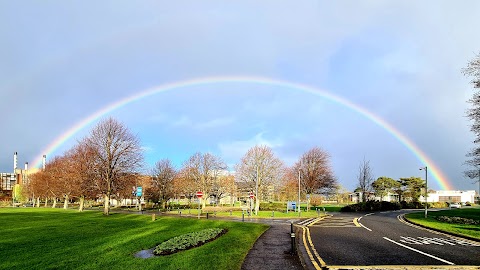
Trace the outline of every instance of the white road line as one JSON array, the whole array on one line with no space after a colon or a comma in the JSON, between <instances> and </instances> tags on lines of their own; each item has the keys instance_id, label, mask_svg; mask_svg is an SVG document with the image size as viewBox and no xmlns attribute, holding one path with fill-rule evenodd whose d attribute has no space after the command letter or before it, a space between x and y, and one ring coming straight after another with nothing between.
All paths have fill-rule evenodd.
<instances>
[{"instance_id":1,"label":"white road line","mask_svg":"<svg viewBox=\"0 0 480 270\"><path fill-rule=\"evenodd\" d=\"M312 221L313 219L314 221L314 218L311 218L307 219L298 223L300 225L305 225L307 223Z\"/></svg>"},{"instance_id":2,"label":"white road line","mask_svg":"<svg viewBox=\"0 0 480 270\"><path fill-rule=\"evenodd\" d=\"M369 231L373 231L372 230L365 226L361 223L359 223L360 226Z\"/></svg>"},{"instance_id":3,"label":"white road line","mask_svg":"<svg viewBox=\"0 0 480 270\"><path fill-rule=\"evenodd\" d=\"M421 251L408 246L402 244L392 240L386 237L383 237L384 239L389 241L398 245L416 252L421 254L435 259L450 265L456 265L453 263L435 256Z\"/></svg>"}]
</instances>

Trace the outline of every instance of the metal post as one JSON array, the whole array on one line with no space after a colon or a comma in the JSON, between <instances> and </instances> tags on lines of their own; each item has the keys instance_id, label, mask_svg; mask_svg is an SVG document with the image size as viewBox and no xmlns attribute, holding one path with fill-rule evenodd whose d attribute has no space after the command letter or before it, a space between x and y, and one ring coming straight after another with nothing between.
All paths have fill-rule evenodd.
<instances>
[{"instance_id":1,"label":"metal post","mask_svg":"<svg viewBox=\"0 0 480 270\"><path fill-rule=\"evenodd\" d=\"M201 198L198 198L198 219L200 219L200 202Z\"/></svg>"},{"instance_id":2,"label":"metal post","mask_svg":"<svg viewBox=\"0 0 480 270\"><path fill-rule=\"evenodd\" d=\"M256 170L256 184L255 199L257 204L258 198L258 184L259 180L258 178L259 174L258 165L257 163ZM258 215L258 212L256 206L255 207L255 215Z\"/></svg>"},{"instance_id":3,"label":"metal post","mask_svg":"<svg viewBox=\"0 0 480 270\"><path fill-rule=\"evenodd\" d=\"M298 175L298 210L299 216L301 215L300 200L300 170L299 168Z\"/></svg>"},{"instance_id":4,"label":"metal post","mask_svg":"<svg viewBox=\"0 0 480 270\"><path fill-rule=\"evenodd\" d=\"M421 167L420 170L425 170L425 182L426 180L425 187L425 213L424 215L426 219L428 215L428 169L426 165L425 167Z\"/></svg>"},{"instance_id":5,"label":"metal post","mask_svg":"<svg viewBox=\"0 0 480 270\"><path fill-rule=\"evenodd\" d=\"M293 228L293 222L291 222L291 253L294 253L295 251L295 234Z\"/></svg>"}]
</instances>

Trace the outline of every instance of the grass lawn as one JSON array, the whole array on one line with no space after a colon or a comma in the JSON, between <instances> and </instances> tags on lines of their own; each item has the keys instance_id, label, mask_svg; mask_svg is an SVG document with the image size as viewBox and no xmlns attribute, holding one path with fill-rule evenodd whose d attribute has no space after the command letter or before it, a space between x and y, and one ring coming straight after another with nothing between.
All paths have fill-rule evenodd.
<instances>
[{"instance_id":1,"label":"grass lawn","mask_svg":"<svg viewBox=\"0 0 480 270\"><path fill-rule=\"evenodd\" d=\"M455 224L451 223L442 222L435 219L435 217L439 216L460 217L477 220L480 220L480 210L479 206L474 208L466 208L446 210L436 211L429 211L427 219L424 218L424 212L418 212L407 214L406 217L409 220L415 223L428 227L447 232L452 232L458 234L472 237L480 241L480 225Z\"/></svg>"},{"instance_id":2,"label":"grass lawn","mask_svg":"<svg viewBox=\"0 0 480 270\"><path fill-rule=\"evenodd\" d=\"M300 218L310 218L322 216L324 215L324 209L327 213L330 212L339 212L344 205L323 205L317 207L319 211L318 213L314 210L305 211L303 208L300 214ZM288 211L288 213L285 211L264 211L262 210L258 212L258 216L252 215L252 218L290 218L298 218L300 213L293 211ZM237 206L237 210L232 211L231 216L229 210L221 210L216 212L216 215L220 217L232 217L241 218L242 214L241 207ZM186 209L170 211L166 213L173 214L180 214L180 210L182 215L188 214L191 215L198 215L198 209L194 208L190 209ZM204 209L202 212L202 217L206 217L206 213ZM214 213L210 210L208 215L212 216ZM245 218L249 218L248 214L245 212ZM219 209L223 209L220 206ZM228 207L225 208L228 209Z\"/></svg>"},{"instance_id":3,"label":"grass lawn","mask_svg":"<svg viewBox=\"0 0 480 270\"><path fill-rule=\"evenodd\" d=\"M265 219L272 218L298 218L299 216L298 212L290 211L288 213L284 212L276 211L259 211L256 217L253 212L251 218L267 218ZM242 211L238 210L232 212L231 216L229 211L217 211L216 214L219 217L229 217L242 218ZM303 211L299 214L301 218L309 218L321 216L325 213L321 210L318 214L315 210L311 210L307 212ZM192 209L189 211L188 209L184 210L181 210L182 215L189 214L194 215L198 215L198 209ZM179 214L179 211L175 210L176 211L170 211L166 213L173 214ZM206 213L204 210L202 213L202 217L206 217ZM211 211L209 211L209 216L213 216L215 214ZM250 218L246 212L245 214L245 219Z\"/></svg>"},{"instance_id":4,"label":"grass lawn","mask_svg":"<svg viewBox=\"0 0 480 270\"><path fill-rule=\"evenodd\" d=\"M245 256L256 240L269 226L260 224L168 217L159 217L153 222L150 215L142 215L115 213L107 217L96 211L88 211L81 213L74 210L31 208L0 208L0 269L139 269L240 269ZM225 228L229 231L221 237L200 247L167 256L158 256L147 259L134 258L134 254L140 250L152 248L158 244L175 236L212 227Z\"/></svg>"}]
</instances>

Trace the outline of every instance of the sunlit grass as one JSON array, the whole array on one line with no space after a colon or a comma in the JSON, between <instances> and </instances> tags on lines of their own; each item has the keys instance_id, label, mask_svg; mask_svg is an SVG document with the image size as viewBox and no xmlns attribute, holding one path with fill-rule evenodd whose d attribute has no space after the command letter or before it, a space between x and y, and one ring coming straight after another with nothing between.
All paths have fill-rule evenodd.
<instances>
[{"instance_id":1,"label":"sunlit grass","mask_svg":"<svg viewBox=\"0 0 480 270\"><path fill-rule=\"evenodd\" d=\"M88 211L81 213L72 210L54 209L29 209L0 208L0 248L1 254L0 269L98 269L102 268L121 269L239 269L246 255L258 237L267 229L266 225L259 224L169 217L161 217L153 222L150 215L121 214L115 213L107 217L96 211ZM153 248L158 244L175 236L212 227L228 229L228 233L217 239L200 247L174 254L146 259L135 258L134 254L140 250Z\"/></svg>"},{"instance_id":2,"label":"sunlit grass","mask_svg":"<svg viewBox=\"0 0 480 270\"><path fill-rule=\"evenodd\" d=\"M467 208L446 210L436 211L429 211L427 219L426 220L424 216L424 212L419 212L411 213L406 215L407 219L415 223L428 227L447 232L450 232L465 236L473 237L474 238L480 240L480 225L458 224L448 223L439 221L435 219L435 217L442 216L456 217L460 217L477 220L480 220L480 210L479 206L474 208Z\"/></svg>"}]
</instances>

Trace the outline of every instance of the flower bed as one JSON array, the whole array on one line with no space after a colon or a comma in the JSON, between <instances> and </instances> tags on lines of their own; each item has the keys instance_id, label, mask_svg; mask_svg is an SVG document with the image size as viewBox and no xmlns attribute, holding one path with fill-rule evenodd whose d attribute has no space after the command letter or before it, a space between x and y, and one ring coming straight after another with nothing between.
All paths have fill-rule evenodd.
<instances>
[{"instance_id":1,"label":"flower bed","mask_svg":"<svg viewBox=\"0 0 480 270\"><path fill-rule=\"evenodd\" d=\"M475 220L466 218L458 217L440 216L439 216L435 218L439 221L450 223L463 224L470 224L475 225L480 224L480 221Z\"/></svg>"},{"instance_id":2,"label":"flower bed","mask_svg":"<svg viewBox=\"0 0 480 270\"><path fill-rule=\"evenodd\" d=\"M167 255L192 248L197 247L214 240L227 232L225 229L215 228L210 228L195 232L189 233L178 236L170 239L160 244L154 249L153 253L156 255Z\"/></svg>"}]
</instances>

